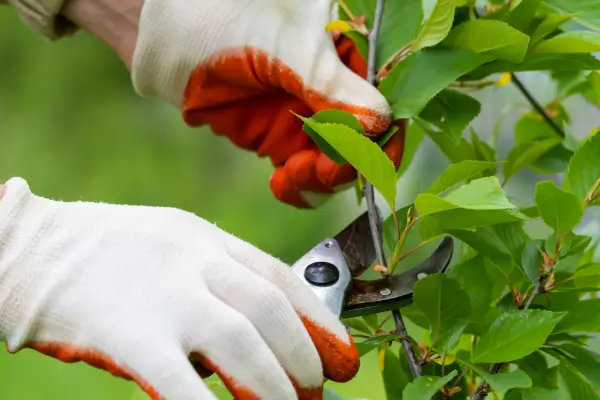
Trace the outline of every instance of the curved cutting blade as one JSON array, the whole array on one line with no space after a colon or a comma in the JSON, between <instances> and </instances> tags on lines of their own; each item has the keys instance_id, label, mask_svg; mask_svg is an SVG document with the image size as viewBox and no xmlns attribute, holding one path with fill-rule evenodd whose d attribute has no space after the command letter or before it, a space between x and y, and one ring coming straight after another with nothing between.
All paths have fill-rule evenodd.
<instances>
[{"instance_id":1,"label":"curved cutting blade","mask_svg":"<svg viewBox=\"0 0 600 400\"><path fill-rule=\"evenodd\" d=\"M372 265L376 258L376 250L374 244L369 222L369 217L366 211L337 235L334 238L339 245L348 266L351 272L352 277L358 277ZM379 209L377 212L381 220Z\"/></svg>"},{"instance_id":2,"label":"curved cutting blade","mask_svg":"<svg viewBox=\"0 0 600 400\"><path fill-rule=\"evenodd\" d=\"M342 314L343 318L353 317L393 310L404 307L412 302L413 288L417 281L427 275L444 272L451 260L453 253L453 240L449 236L444 238L434 253L428 258L415 267L400 274L376 280L353 280L351 291L347 298Z\"/></svg>"}]
</instances>

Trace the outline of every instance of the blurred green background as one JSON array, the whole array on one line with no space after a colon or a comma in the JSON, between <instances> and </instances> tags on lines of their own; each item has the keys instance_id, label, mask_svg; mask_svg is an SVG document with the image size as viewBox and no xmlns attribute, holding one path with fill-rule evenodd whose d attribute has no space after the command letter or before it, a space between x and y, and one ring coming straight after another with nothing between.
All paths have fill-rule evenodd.
<instances>
[{"instance_id":1,"label":"blurred green background","mask_svg":"<svg viewBox=\"0 0 600 400\"><path fill-rule=\"evenodd\" d=\"M0 181L16 175L25 178L36 194L68 201L79 200L178 207L195 213L287 262L292 262L326 235L334 234L360 212L351 190L334 198L319 210L301 211L280 203L270 193L268 179L272 171L269 161L233 147L225 138L217 137L206 129L190 129L181 121L178 111L158 100L141 99L133 91L128 73L119 60L104 44L84 33L51 44L24 26L10 7L0 7L0 26L4 27L0 40L0 133L2 153L0 160ZM56 400L86 399L143 400L148 398L135 385L83 364L66 364L25 349L14 356L0 350L0 400ZM498 158L503 159L511 144L512 130L519 112L501 113L506 105L523 99L512 86L486 89L475 94L485 105L473 127L483 137L489 137L499 116L504 114ZM398 205L407 204L445 168L447 161L427 138L409 170L400 183ZM348 384L335 385L337 392L347 398L385 399L374 352L363 358L360 375ZM572 113L573 130L582 136L600 123L600 113L577 99L565 104ZM529 201L533 192L535 175L525 171L515 178L508 189L514 202ZM525 74L522 78L542 101L551 100L555 89L543 75ZM597 234L599 218L590 216L584 225L589 234ZM222 399L230 398L224 390L215 389ZM418 336L423 332L410 331Z\"/></svg>"}]
</instances>

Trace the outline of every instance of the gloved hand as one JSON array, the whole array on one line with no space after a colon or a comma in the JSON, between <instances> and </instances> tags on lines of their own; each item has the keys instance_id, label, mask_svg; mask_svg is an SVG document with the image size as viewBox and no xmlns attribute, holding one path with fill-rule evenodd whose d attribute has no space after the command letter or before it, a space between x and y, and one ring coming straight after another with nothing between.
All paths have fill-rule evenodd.
<instances>
[{"instance_id":1,"label":"gloved hand","mask_svg":"<svg viewBox=\"0 0 600 400\"><path fill-rule=\"evenodd\" d=\"M182 109L185 121L192 126L208 124L217 135L226 135L235 145L269 157L276 169L270 180L271 189L278 199L302 208L315 206L321 197L313 194L331 194L340 186L356 179L356 171L348 164L340 167L322 153L302 129L302 121L289 111L308 117L323 109L341 109L352 113L360 120L369 136L376 137L387 130L391 122L391 110L385 98L365 80L366 64L350 39L338 35L334 38L324 29L331 16L331 0L144 0L132 68L133 83L138 93L144 96L160 95ZM404 125L393 138L383 148L398 168L404 147Z\"/></svg>"},{"instance_id":2,"label":"gloved hand","mask_svg":"<svg viewBox=\"0 0 600 400\"><path fill-rule=\"evenodd\" d=\"M321 399L323 374L335 381L346 381L356 374L359 364L357 351L345 328L283 263L193 214L172 208L133 206L80 202L60 202L33 195L24 179L14 178L6 183L0 203L0 340L6 341L10 353L26 347L67 362L81 360L119 376L136 381L153 399L180 400L216 399L197 375L206 369L217 372L236 399ZM190 355L202 366L196 371L188 359Z\"/></svg>"}]
</instances>

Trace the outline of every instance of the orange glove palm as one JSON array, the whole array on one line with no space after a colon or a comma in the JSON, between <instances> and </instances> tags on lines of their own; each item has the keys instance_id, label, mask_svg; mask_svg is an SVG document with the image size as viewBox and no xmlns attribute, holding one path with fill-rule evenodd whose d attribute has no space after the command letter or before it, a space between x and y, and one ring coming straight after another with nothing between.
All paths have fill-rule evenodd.
<instances>
[{"instance_id":1,"label":"orange glove palm","mask_svg":"<svg viewBox=\"0 0 600 400\"><path fill-rule=\"evenodd\" d=\"M338 165L322 152L302 128L303 122L291 112L307 117L324 109L337 108L357 112L341 104L331 104L315 93L306 93L294 75L281 66L282 72L272 80L273 68L267 63L261 63L259 58L241 64L238 60L200 66L191 76L185 92L184 119L191 126L209 125L215 134L227 136L235 145L247 150L255 151L259 157L269 157L276 168L270 180L271 190L278 199L300 208L309 208L313 205L306 198L306 192L325 194L335 193L335 189L356 179L358 173L350 164ZM351 39L337 34L334 40L338 54L342 62L361 77L366 78L367 65ZM404 146L405 129L403 122L398 131L383 148L398 169L401 162ZM387 127L379 125L379 132L369 132L379 134Z\"/></svg>"}]
</instances>

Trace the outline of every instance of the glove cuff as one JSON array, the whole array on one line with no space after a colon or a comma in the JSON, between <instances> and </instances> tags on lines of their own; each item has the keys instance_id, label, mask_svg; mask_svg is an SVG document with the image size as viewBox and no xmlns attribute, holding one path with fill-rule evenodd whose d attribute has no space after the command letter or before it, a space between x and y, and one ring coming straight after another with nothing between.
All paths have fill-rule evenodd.
<instances>
[{"instance_id":1,"label":"glove cuff","mask_svg":"<svg viewBox=\"0 0 600 400\"><path fill-rule=\"evenodd\" d=\"M72 34L79 28L60 14L63 7L67 0L4 0L16 8L22 21L29 27L49 39L53 41Z\"/></svg>"}]
</instances>

